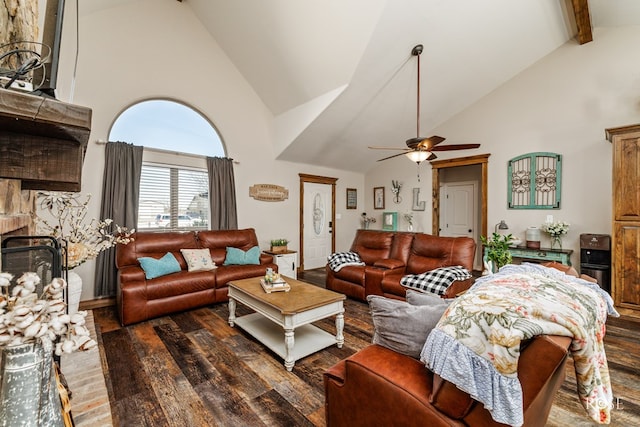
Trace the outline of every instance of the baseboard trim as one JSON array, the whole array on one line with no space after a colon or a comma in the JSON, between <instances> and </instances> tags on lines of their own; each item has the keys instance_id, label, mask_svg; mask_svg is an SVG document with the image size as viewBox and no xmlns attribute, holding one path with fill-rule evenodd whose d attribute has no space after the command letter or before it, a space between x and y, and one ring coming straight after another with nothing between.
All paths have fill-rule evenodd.
<instances>
[{"instance_id":1,"label":"baseboard trim","mask_svg":"<svg viewBox=\"0 0 640 427\"><path fill-rule=\"evenodd\" d=\"M91 300L81 301L79 305L79 310L91 310L99 308L115 306L116 301L116 297L102 297L104 298L99 298Z\"/></svg>"}]
</instances>

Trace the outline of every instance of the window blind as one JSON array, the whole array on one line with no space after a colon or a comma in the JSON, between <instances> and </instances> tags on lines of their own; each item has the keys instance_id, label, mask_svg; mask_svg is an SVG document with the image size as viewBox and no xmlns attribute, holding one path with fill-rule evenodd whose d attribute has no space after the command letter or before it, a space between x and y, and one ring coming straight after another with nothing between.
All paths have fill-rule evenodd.
<instances>
[{"instance_id":1,"label":"window blind","mask_svg":"<svg viewBox=\"0 0 640 427\"><path fill-rule=\"evenodd\" d=\"M206 169L189 168L181 166L163 165L146 162L142 165L140 188L138 230L148 229L176 230L195 229L207 229L209 222L208 177Z\"/></svg>"}]
</instances>

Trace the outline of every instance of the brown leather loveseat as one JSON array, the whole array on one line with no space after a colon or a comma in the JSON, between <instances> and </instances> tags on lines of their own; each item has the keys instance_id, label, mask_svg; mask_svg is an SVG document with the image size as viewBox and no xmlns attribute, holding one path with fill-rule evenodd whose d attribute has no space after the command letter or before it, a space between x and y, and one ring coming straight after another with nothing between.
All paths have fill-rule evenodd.
<instances>
[{"instance_id":1,"label":"brown leather loveseat","mask_svg":"<svg viewBox=\"0 0 640 427\"><path fill-rule=\"evenodd\" d=\"M476 245L473 239L466 237L441 237L420 233L367 230L357 230L350 251L357 253L365 266L345 266L336 272L326 265L326 288L363 301L370 295L379 295L397 299L405 299L405 290L400 284L400 279L406 274L418 274L441 267L460 265L470 271L473 267ZM457 281L445 291L444 297L451 298L471 286L473 279Z\"/></svg>"},{"instance_id":2,"label":"brown leather loveseat","mask_svg":"<svg viewBox=\"0 0 640 427\"><path fill-rule=\"evenodd\" d=\"M228 281L264 275L268 266L277 272L277 265L273 263L272 256L261 253L259 259L260 264L238 265L223 265L227 247L237 248L245 251L259 245L254 228L240 230L169 232L138 232L133 235L134 239L130 244L117 246L116 255L116 264L118 271L117 305L120 322L124 325L140 322L148 319L228 300ZM181 271L147 280L138 259L142 257L160 258L171 251L180 265ZM206 271L189 271L180 249L204 249L209 249L212 261L217 265L217 269Z\"/></svg>"},{"instance_id":3,"label":"brown leather loveseat","mask_svg":"<svg viewBox=\"0 0 640 427\"><path fill-rule=\"evenodd\" d=\"M429 371L422 362L379 345L373 344L335 365L324 373L326 423L328 427L400 426L406 427L419 426L468 426L472 427L491 426L505 426L495 422L483 405L455 386ZM518 377L522 385L523 395L524 426L544 426L550 411L555 394L564 381L567 356L571 338L567 337L540 335L532 339L522 351L518 362Z\"/></svg>"}]
</instances>

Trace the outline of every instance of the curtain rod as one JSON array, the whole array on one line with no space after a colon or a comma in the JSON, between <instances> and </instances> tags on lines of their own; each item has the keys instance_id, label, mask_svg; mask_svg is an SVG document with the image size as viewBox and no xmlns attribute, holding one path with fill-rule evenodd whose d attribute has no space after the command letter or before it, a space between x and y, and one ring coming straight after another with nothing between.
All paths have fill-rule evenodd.
<instances>
[{"instance_id":1,"label":"curtain rod","mask_svg":"<svg viewBox=\"0 0 640 427\"><path fill-rule=\"evenodd\" d=\"M207 156L197 154L180 152L171 150L161 149L149 147L142 147L146 150L158 153L168 154L180 156L185 156L203 159L206 159ZM99 139L94 142L99 145L106 145L110 141ZM238 160L231 159L234 164L240 164Z\"/></svg>"}]
</instances>

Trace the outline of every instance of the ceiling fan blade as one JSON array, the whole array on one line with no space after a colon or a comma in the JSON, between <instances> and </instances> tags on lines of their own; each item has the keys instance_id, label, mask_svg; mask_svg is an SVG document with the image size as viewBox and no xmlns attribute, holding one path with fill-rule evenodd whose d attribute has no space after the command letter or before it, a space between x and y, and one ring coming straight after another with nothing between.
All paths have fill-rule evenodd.
<instances>
[{"instance_id":1,"label":"ceiling fan blade","mask_svg":"<svg viewBox=\"0 0 640 427\"><path fill-rule=\"evenodd\" d=\"M408 151L410 150L406 148L390 147L384 147L372 146L368 146L369 149L386 150L399 150Z\"/></svg>"},{"instance_id":2,"label":"ceiling fan blade","mask_svg":"<svg viewBox=\"0 0 640 427\"><path fill-rule=\"evenodd\" d=\"M479 148L481 144L451 144L449 145L439 146L431 148L431 151L448 151L457 150L470 149Z\"/></svg>"},{"instance_id":3,"label":"ceiling fan blade","mask_svg":"<svg viewBox=\"0 0 640 427\"><path fill-rule=\"evenodd\" d=\"M435 160L437 158L436 154L432 153L431 154L426 160L429 161Z\"/></svg>"},{"instance_id":4,"label":"ceiling fan blade","mask_svg":"<svg viewBox=\"0 0 640 427\"><path fill-rule=\"evenodd\" d=\"M378 162L386 160L406 154L405 152L401 153L400 153L389 156L381 159L377 160Z\"/></svg>"}]
</instances>

